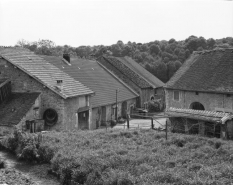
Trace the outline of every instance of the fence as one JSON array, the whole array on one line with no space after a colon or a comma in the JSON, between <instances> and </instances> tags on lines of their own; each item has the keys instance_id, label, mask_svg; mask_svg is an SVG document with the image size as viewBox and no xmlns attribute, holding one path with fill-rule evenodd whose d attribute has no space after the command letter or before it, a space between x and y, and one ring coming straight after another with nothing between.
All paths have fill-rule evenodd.
<instances>
[{"instance_id":1,"label":"fence","mask_svg":"<svg viewBox=\"0 0 233 185\"><path fill-rule=\"evenodd\" d=\"M106 130L111 126L112 128L116 128L133 129L150 129L160 131L165 131L166 133L166 138L167 140L168 125L167 120L163 123L165 124L160 123L157 119L166 118L168 117L164 115L156 116L140 114L128 114L125 122L121 124L117 124L116 126L111 125L111 121L106 121L106 122L105 126ZM139 122L135 124L133 123L132 122L137 120L141 120ZM148 120L148 121L145 125L145 121L142 120ZM159 127L157 127L155 125L155 121L157 124L157 126L159 125ZM131 121L131 124L130 122Z\"/></svg>"}]
</instances>

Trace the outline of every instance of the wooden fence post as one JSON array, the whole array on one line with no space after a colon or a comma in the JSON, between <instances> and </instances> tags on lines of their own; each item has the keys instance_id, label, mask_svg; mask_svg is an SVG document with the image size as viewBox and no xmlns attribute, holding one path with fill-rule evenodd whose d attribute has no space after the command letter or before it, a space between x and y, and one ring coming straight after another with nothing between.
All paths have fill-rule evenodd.
<instances>
[{"instance_id":1,"label":"wooden fence post","mask_svg":"<svg viewBox=\"0 0 233 185\"><path fill-rule=\"evenodd\" d=\"M129 130L129 114L127 114L127 127Z\"/></svg>"},{"instance_id":2,"label":"wooden fence post","mask_svg":"<svg viewBox=\"0 0 233 185\"><path fill-rule=\"evenodd\" d=\"M151 121L151 128L154 129L153 118L152 116Z\"/></svg>"}]
</instances>

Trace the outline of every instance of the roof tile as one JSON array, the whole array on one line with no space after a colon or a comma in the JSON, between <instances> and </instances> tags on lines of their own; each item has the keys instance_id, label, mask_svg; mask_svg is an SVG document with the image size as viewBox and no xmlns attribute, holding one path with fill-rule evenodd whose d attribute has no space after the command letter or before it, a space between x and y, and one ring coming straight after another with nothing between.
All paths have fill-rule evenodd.
<instances>
[{"instance_id":1,"label":"roof tile","mask_svg":"<svg viewBox=\"0 0 233 185\"><path fill-rule=\"evenodd\" d=\"M108 71L100 65L97 61L91 60L82 59L74 58L71 59L71 65L67 65L62 58L58 57L50 56L41 56L47 61L56 66L63 71L68 74L75 79L80 81L80 82L89 87L95 91L95 95L91 99L92 107L97 107L112 104L116 102L116 90L120 88L120 92L118 94L118 101L123 101L128 100L134 98L139 95L133 91L128 87L116 78Z\"/></svg>"},{"instance_id":2,"label":"roof tile","mask_svg":"<svg viewBox=\"0 0 233 185\"><path fill-rule=\"evenodd\" d=\"M19 68L29 75L33 77L40 82L46 86L50 89L64 98L66 98L83 95L95 93L93 91L78 81L68 75L58 68L46 61L42 58L39 56L27 50L11 48L10 48L5 49L0 51L0 55L11 63ZM59 89L57 86L57 80L63 80L63 88Z\"/></svg>"},{"instance_id":3,"label":"roof tile","mask_svg":"<svg viewBox=\"0 0 233 185\"><path fill-rule=\"evenodd\" d=\"M226 49L222 50L215 50L203 52L197 52L192 55L180 68L170 80L166 83L166 88L186 90L195 91L205 91L209 92L228 93L233 93L233 49Z\"/></svg>"}]
</instances>

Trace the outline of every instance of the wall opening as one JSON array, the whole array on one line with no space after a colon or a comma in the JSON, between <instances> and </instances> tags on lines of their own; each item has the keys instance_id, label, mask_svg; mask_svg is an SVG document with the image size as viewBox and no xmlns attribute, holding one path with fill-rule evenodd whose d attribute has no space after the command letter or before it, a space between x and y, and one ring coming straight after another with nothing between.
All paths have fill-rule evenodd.
<instances>
[{"instance_id":1,"label":"wall opening","mask_svg":"<svg viewBox=\"0 0 233 185\"><path fill-rule=\"evenodd\" d=\"M122 104L122 118L126 119L127 117L127 103L125 100Z\"/></svg>"},{"instance_id":2,"label":"wall opening","mask_svg":"<svg viewBox=\"0 0 233 185\"><path fill-rule=\"evenodd\" d=\"M48 126L52 126L57 123L58 119L58 115L56 111L53 109L48 109L44 112L43 116L43 120L44 118L45 122Z\"/></svg>"},{"instance_id":3,"label":"wall opening","mask_svg":"<svg viewBox=\"0 0 233 185\"><path fill-rule=\"evenodd\" d=\"M191 109L198 110L205 110L204 106L200 103L198 102L194 102L192 103L191 103L189 108Z\"/></svg>"}]
</instances>

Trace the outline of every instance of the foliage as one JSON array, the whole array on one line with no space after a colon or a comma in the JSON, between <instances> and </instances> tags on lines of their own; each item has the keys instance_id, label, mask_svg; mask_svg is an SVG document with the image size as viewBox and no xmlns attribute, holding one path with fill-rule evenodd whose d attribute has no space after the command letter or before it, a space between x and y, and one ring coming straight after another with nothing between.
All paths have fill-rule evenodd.
<instances>
[{"instance_id":1,"label":"foliage","mask_svg":"<svg viewBox=\"0 0 233 185\"><path fill-rule=\"evenodd\" d=\"M97 58L105 54L109 53L114 56L120 57L129 56L146 68L150 72L157 77L164 82L167 82L178 68L178 64L174 69L172 62L178 61L182 64L194 51L211 50L217 48L228 48L233 47L233 37L228 37L214 40L213 38L206 39L203 37L197 37L193 35L184 40L178 41L172 38L168 41L163 40L161 41L156 40L152 42L146 43L140 43L132 42L124 43L120 40L115 44L108 46L99 45L95 46L84 46L72 47L67 45L61 46L57 46L53 41L47 40L42 40L31 42L26 41L22 39L18 41L16 45L23 47L35 52L36 54L60 56L64 53L70 53L74 57L89 58L93 57ZM159 62L162 62L162 65L158 65Z\"/></svg>"},{"instance_id":2,"label":"foliage","mask_svg":"<svg viewBox=\"0 0 233 185\"><path fill-rule=\"evenodd\" d=\"M52 132L44 133L42 141L37 143L36 147L39 155L38 160L50 162L52 170L59 174L61 179L62 184L68 184L71 179L76 183L88 185L93 184L103 185L106 184L134 184L138 185L143 184L162 184L166 185L171 184L231 184L233 168L232 159L233 145L232 141L226 141L195 136L168 133L168 141L165 140L165 133L159 133L152 130L130 130L126 131L122 130L111 130L107 132L104 130L97 130L95 131L59 132ZM35 142L39 135L33 134L22 135L26 144L25 148ZM36 154L28 151L23 157L24 159L36 158Z\"/></svg>"},{"instance_id":3,"label":"foliage","mask_svg":"<svg viewBox=\"0 0 233 185\"><path fill-rule=\"evenodd\" d=\"M4 185L5 184L13 185L17 184L22 185L20 184L27 185L35 185L38 183L33 182L31 178L27 176L26 176L19 172L13 169L1 169L0 172L0 184Z\"/></svg>"}]
</instances>

